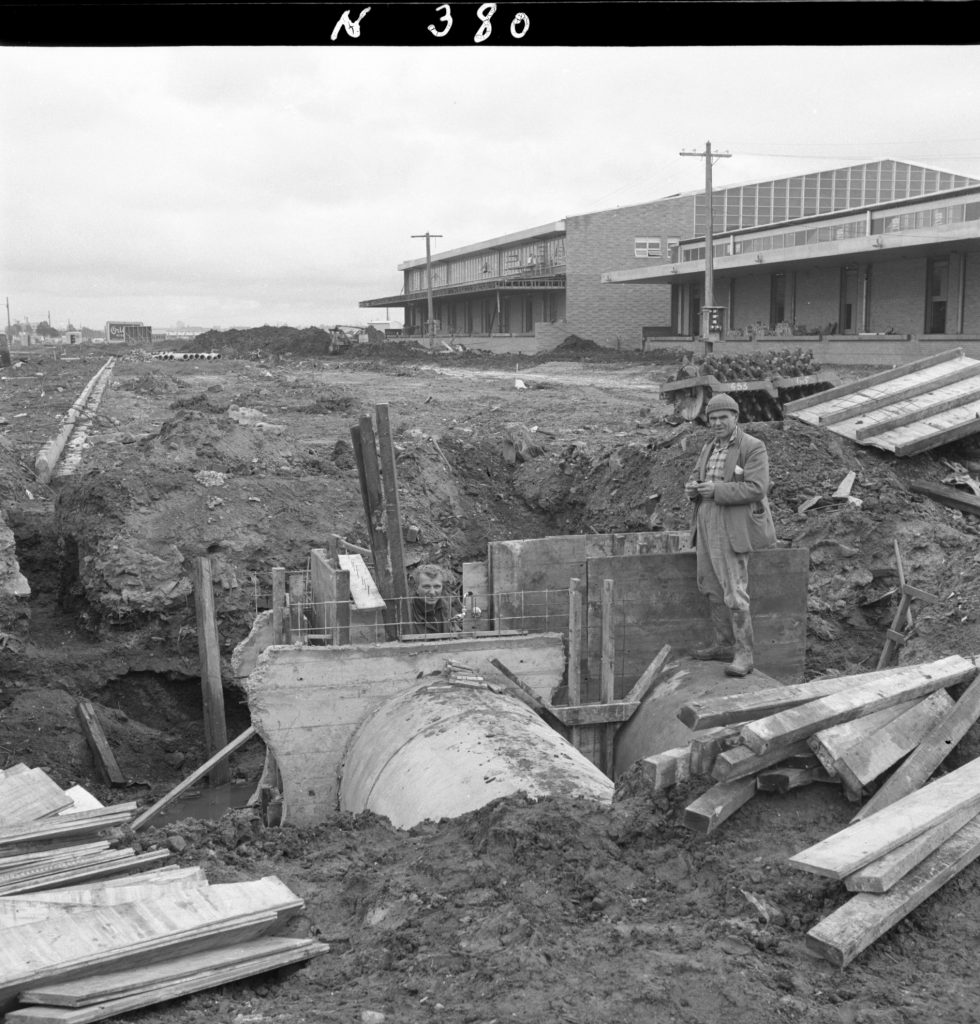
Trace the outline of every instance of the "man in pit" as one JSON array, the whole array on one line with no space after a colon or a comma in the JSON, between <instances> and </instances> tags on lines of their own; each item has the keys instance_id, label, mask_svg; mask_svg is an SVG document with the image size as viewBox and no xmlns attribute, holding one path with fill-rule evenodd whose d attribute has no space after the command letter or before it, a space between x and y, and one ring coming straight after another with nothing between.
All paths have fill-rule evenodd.
<instances>
[{"instance_id":1,"label":"man in pit","mask_svg":"<svg viewBox=\"0 0 980 1024\"><path fill-rule=\"evenodd\" d=\"M435 633L449 634L458 630L458 625L452 613L451 598L447 592L446 572L439 566L432 564L423 564L416 569L412 576L415 594L408 600L409 618L407 632L416 634Z\"/></svg>"}]
</instances>

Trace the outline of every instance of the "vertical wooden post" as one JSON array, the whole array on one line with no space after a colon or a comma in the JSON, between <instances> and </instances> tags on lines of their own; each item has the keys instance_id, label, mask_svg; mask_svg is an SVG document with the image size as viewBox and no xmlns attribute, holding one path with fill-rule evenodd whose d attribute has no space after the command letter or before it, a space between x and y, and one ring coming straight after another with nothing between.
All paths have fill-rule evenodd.
<instances>
[{"instance_id":1,"label":"vertical wooden post","mask_svg":"<svg viewBox=\"0 0 980 1024\"><path fill-rule=\"evenodd\" d=\"M584 587L580 578L571 578L569 582L569 618L567 678L568 702L572 706L582 703L581 672L584 644L583 627ZM582 737L582 727L572 726L570 740L576 748L581 749Z\"/></svg>"},{"instance_id":2,"label":"vertical wooden post","mask_svg":"<svg viewBox=\"0 0 980 1024\"><path fill-rule=\"evenodd\" d=\"M194 587L199 653L201 666L201 678L206 746L209 758L225 747L228 741L220 666L220 656L213 595L211 564L209 557L198 557L195 564ZM215 764L208 775L211 785L220 785L228 782L230 778L228 763L224 760Z\"/></svg>"},{"instance_id":3,"label":"vertical wooden post","mask_svg":"<svg viewBox=\"0 0 980 1024\"><path fill-rule=\"evenodd\" d=\"M614 620L614 581L606 578L603 582L601 612L601 689L600 702L609 704L615 700L615 643ZM603 769L611 778L614 770L614 742L617 725L611 724L599 728L603 729Z\"/></svg>"},{"instance_id":4,"label":"vertical wooden post","mask_svg":"<svg viewBox=\"0 0 980 1024\"><path fill-rule=\"evenodd\" d=\"M291 572L288 579L289 609L289 620L291 641L303 644L308 630L305 615L305 607L307 602L306 587L306 574L302 572Z\"/></svg>"},{"instance_id":5,"label":"vertical wooden post","mask_svg":"<svg viewBox=\"0 0 980 1024\"><path fill-rule=\"evenodd\" d=\"M274 567L272 571L272 601L273 623L273 644L280 645L287 642L287 626L285 615L286 571L284 567Z\"/></svg>"},{"instance_id":6,"label":"vertical wooden post","mask_svg":"<svg viewBox=\"0 0 980 1024\"><path fill-rule=\"evenodd\" d=\"M376 415L386 516L388 549L392 576L392 593L396 603L395 622L400 623L407 620L406 600L408 596L408 590L403 543L395 454L390 422L388 404L377 404Z\"/></svg>"},{"instance_id":7,"label":"vertical wooden post","mask_svg":"<svg viewBox=\"0 0 980 1024\"><path fill-rule=\"evenodd\" d=\"M374 429L369 415L363 415L359 421L359 431L361 459L363 465L365 505L370 510L368 514L372 539L372 549L375 565L375 574L379 592L386 603L384 614L386 640L397 640L398 634L393 597L392 579L388 556L388 545L379 534L375 517L381 510L383 503L381 477Z\"/></svg>"}]
</instances>

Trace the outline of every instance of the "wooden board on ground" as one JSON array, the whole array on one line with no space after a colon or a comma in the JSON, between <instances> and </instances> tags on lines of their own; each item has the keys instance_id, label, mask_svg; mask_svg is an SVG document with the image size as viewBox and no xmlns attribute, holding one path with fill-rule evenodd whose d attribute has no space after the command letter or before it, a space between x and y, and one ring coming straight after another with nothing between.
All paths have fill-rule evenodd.
<instances>
[{"instance_id":1,"label":"wooden board on ground","mask_svg":"<svg viewBox=\"0 0 980 1024\"><path fill-rule=\"evenodd\" d=\"M768 686L755 689L741 688L734 692L719 694L712 692L702 696L697 695L685 701L678 710L678 718L690 728L699 730L739 724L767 716L778 711L797 706L847 687L852 677L838 677L815 680L808 683L772 687ZM744 682L755 679L759 672L754 671Z\"/></svg>"},{"instance_id":2,"label":"wooden board on ground","mask_svg":"<svg viewBox=\"0 0 980 1024\"><path fill-rule=\"evenodd\" d=\"M33 822L17 824L0 828L0 848L17 846L47 840L56 840L97 832L115 825L130 822L138 807L135 800L98 809L60 814Z\"/></svg>"},{"instance_id":3,"label":"wooden board on ground","mask_svg":"<svg viewBox=\"0 0 980 1024\"><path fill-rule=\"evenodd\" d=\"M969 807L958 812L949 818L846 877L844 886L851 892L886 892L902 877L977 816L977 808Z\"/></svg>"},{"instance_id":4,"label":"wooden board on ground","mask_svg":"<svg viewBox=\"0 0 980 1024\"><path fill-rule=\"evenodd\" d=\"M868 741L844 751L835 763L837 772L846 783L858 790L876 779L915 748L932 725L953 706L954 702L944 689L928 695L868 737Z\"/></svg>"},{"instance_id":5,"label":"wooden board on ground","mask_svg":"<svg viewBox=\"0 0 980 1024\"><path fill-rule=\"evenodd\" d=\"M848 689L829 694L806 704L745 724L741 732L743 742L758 753L762 753L771 746L782 745L807 737L823 729L895 704L922 697L941 689L968 681L977 673L971 660L954 655L931 663L894 669L891 678L881 672L869 673L869 679Z\"/></svg>"},{"instance_id":6,"label":"wooden board on ground","mask_svg":"<svg viewBox=\"0 0 980 1024\"><path fill-rule=\"evenodd\" d=\"M828 772L835 772L835 761L854 745L864 743L871 734L888 724L908 709L915 706L918 701L911 701L881 709L878 711L819 731L809 736L806 742Z\"/></svg>"},{"instance_id":7,"label":"wooden board on ground","mask_svg":"<svg viewBox=\"0 0 980 1024\"><path fill-rule=\"evenodd\" d=\"M587 623L589 698L596 699L601 655L599 622L603 583L607 578L614 581L615 694L621 698L661 647L667 643L676 654L686 654L701 644L710 631L707 600L697 590L695 552L687 552L590 557L587 562ZM789 548L751 552L749 562L755 664L760 671L788 685L802 681L806 639L806 610L809 551Z\"/></svg>"},{"instance_id":8,"label":"wooden board on ground","mask_svg":"<svg viewBox=\"0 0 980 1024\"><path fill-rule=\"evenodd\" d=\"M351 735L363 719L386 700L414 686L419 676L442 671L448 658L472 667L478 674L495 677L492 658L502 662L529 687L542 702L549 705L565 674L564 638L555 633L508 637L466 638L465 633L436 645L421 641L332 648L270 647L259 659L255 671L243 682L254 724L274 755L283 779L284 822L299 825L319 823L338 808L338 772Z\"/></svg>"},{"instance_id":9,"label":"wooden board on ground","mask_svg":"<svg viewBox=\"0 0 980 1024\"><path fill-rule=\"evenodd\" d=\"M488 569L493 601L492 612L496 626L500 628L521 628L536 632L558 631L565 633L568 628L568 588L570 578L586 579L586 559L605 556L677 551L688 544L688 532L651 531L645 532L574 535L491 542L488 546ZM634 680L657 651L658 646L636 673Z\"/></svg>"},{"instance_id":10,"label":"wooden board on ground","mask_svg":"<svg viewBox=\"0 0 980 1024\"><path fill-rule=\"evenodd\" d=\"M312 939L280 936L271 936L123 971L109 972L57 984L28 989L20 994L20 1000L24 1003L63 1007L77 1007L120 998L163 984L169 984L226 967L241 965L273 955L294 952L313 953L325 951L328 947Z\"/></svg>"},{"instance_id":11,"label":"wooden board on ground","mask_svg":"<svg viewBox=\"0 0 980 1024\"><path fill-rule=\"evenodd\" d=\"M30 822L54 814L71 806L72 800L41 768L33 768L26 771L7 774L0 780L0 827Z\"/></svg>"},{"instance_id":12,"label":"wooden board on ground","mask_svg":"<svg viewBox=\"0 0 980 1024\"><path fill-rule=\"evenodd\" d=\"M807 948L841 967L845 966L868 946L980 855L980 821L974 820L965 826L885 893L859 893L809 931L805 940Z\"/></svg>"},{"instance_id":13,"label":"wooden board on ground","mask_svg":"<svg viewBox=\"0 0 980 1024\"><path fill-rule=\"evenodd\" d=\"M980 809L980 757L865 819L853 824L788 859L792 866L834 879L842 879L968 807Z\"/></svg>"},{"instance_id":14,"label":"wooden board on ground","mask_svg":"<svg viewBox=\"0 0 980 1024\"><path fill-rule=\"evenodd\" d=\"M729 782L718 782L685 808L683 824L694 831L706 834L711 833L754 796L757 790L755 778L751 777Z\"/></svg>"},{"instance_id":15,"label":"wooden board on ground","mask_svg":"<svg viewBox=\"0 0 980 1024\"><path fill-rule=\"evenodd\" d=\"M686 781L690 778L690 747L686 746L666 751L641 759L637 764L644 778L653 792L660 792L678 783Z\"/></svg>"},{"instance_id":16,"label":"wooden board on ground","mask_svg":"<svg viewBox=\"0 0 980 1024\"><path fill-rule=\"evenodd\" d=\"M929 778L980 715L980 676L964 690L954 705L929 731L916 748L892 774L856 815L857 819L865 818L912 792Z\"/></svg>"},{"instance_id":17,"label":"wooden board on ground","mask_svg":"<svg viewBox=\"0 0 980 1024\"><path fill-rule=\"evenodd\" d=\"M773 766L790 757L806 753L809 748L803 740L787 745L774 747L759 755L745 746L735 746L718 754L714 762L711 773L712 777L719 781L734 781L757 773Z\"/></svg>"}]
</instances>

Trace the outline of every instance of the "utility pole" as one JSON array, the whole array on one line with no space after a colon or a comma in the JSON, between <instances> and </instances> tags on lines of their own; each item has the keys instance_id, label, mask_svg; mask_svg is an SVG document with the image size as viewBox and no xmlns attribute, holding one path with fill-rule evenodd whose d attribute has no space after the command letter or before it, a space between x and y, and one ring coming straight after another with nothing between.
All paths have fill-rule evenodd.
<instances>
[{"instance_id":1,"label":"utility pole","mask_svg":"<svg viewBox=\"0 0 980 1024\"><path fill-rule=\"evenodd\" d=\"M9 347L11 329L9 303L9 296L6 300L7 328L6 332L3 336L3 340L0 343L0 367L11 367L11 359Z\"/></svg>"},{"instance_id":2,"label":"utility pole","mask_svg":"<svg viewBox=\"0 0 980 1024\"><path fill-rule=\"evenodd\" d=\"M700 326L706 354L710 351L708 321L714 306L713 285L713 215L712 170L713 160L731 157L731 153L713 153L710 141L706 141L704 152L688 151L681 151L680 156L693 156L705 159L706 174L705 195L706 215L705 246L705 270L704 293Z\"/></svg>"},{"instance_id":3,"label":"utility pole","mask_svg":"<svg viewBox=\"0 0 980 1024\"><path fill-rule=\"evenodd\" d=\"M426 270L428 309L427 330L430 348L434 347L435 324L434 317L431 265L431 252L430 239L443 237L439 235L435 235L427 232L423 235L413 235L412 238L426 238Z\"/></svg>"}]
</instances>

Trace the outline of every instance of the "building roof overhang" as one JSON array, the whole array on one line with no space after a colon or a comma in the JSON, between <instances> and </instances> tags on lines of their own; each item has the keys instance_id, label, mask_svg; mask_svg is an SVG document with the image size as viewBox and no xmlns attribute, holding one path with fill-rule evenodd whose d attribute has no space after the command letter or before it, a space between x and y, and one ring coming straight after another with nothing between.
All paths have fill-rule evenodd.
<instances>
[{"instance_id":1,"label":"building roof overhang","mask_svg":"<svg viewBox=\"0 0 980 1024\"><path fill-rule=\"evenodd\" d=\"M564 234L566 229L564 219L548 224L516 232L460 247L431 254L431 262L441 262L455 258L509 247L537 239L545 239ZM402 271L426 266L426 257L421 257L398 264L397 270Z\"/></svg>"},{"instance_id":2,"label":"building roof overhang","mask_svg":"<svg viewBox=\"0 0 980 1024\"><path fill-rule=\"evenodd\" d=\"M524 294L530 291L564 290L566 282L564 274L534 275L498 277L464 284L433 287L432 294L434 299L464 295L469 297L492 296L499 294ZM404 307L422 301L427 301L428 292L423 289L398 295L359 301L359 307L364 308L393 307Z\"/></svg>"},{"instance_id":3,"label":"building roof overhang","mask_svg":"<svg viewBox=\"0 0 980 1024\"><path fill-rule=\"evenodd\" d=\"M913 230L815 243L787 248L713 257L713 274L740 274L798 268L803 265L845 263L860 259L866 263L895 258L896 254L903 256L926 255L947 249L953 244L957 249L980 250L980 220ZM706 260L661 264L656 267L603 272L600 277L601 283L620 284L664 284L687 283L704 278Z\"/></svg>"}]
</instances>

